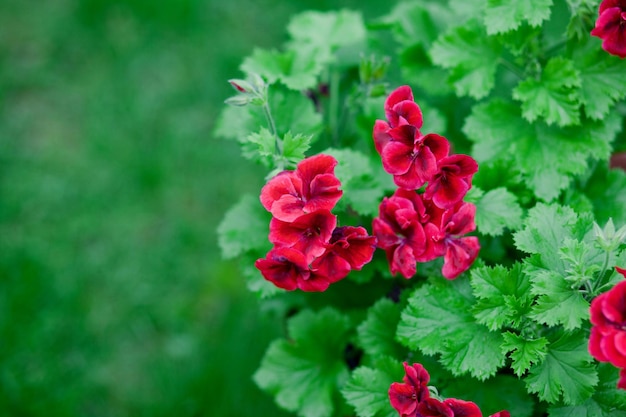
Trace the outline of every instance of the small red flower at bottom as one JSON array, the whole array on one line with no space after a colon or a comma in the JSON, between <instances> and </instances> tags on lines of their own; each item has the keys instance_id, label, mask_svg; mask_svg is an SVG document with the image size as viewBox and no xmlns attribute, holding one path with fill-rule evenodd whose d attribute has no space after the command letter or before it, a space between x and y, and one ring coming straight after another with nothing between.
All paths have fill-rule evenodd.
<instances>
[{"instance_id":1,"label":"small red flower at bottom","mask_svg":"<svg viewBox=\"0 0 626 417\"><path fill-rule=\"evenodd\" d=\"M429 381L430 377L425 368L420 364L414 364L411 366L404 362L405 375L403 379L404 383L399 383L395 382L391 384L388 393L392 407L397 410L401 416L414 416L419 403L429 398L430 394L427 385Z\"/></svg>"},{"instance_id":2,"label":"small red flower at bottom","mask_svg":"<svg viewBox=\"0 0 626 417\"><path fill-rule=\"evenodd\" d=\"M594 28L591 32L591 35L603 39L602 48L608 53L618 56L622 58L626 58L626 0L603 0L599 8L599 15Z\"/></svg>"}]
</instances>

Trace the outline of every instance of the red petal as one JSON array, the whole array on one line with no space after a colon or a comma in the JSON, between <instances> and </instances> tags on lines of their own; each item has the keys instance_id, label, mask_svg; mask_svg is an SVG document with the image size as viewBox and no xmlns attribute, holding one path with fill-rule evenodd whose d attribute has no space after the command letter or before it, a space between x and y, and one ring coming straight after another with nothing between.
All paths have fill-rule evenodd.
<instances>
[{"instance_id":1,"label":"red petal","mask_svg":"<svg viewBox=\"0 0 626 417\"><path fill-rule=\"evenodd\" d=\"M282 197L273 203L271 213L275 218L286 222L290 222L305 214L304 210L304 202L298 197L290 195L283 195Z\"/></svg>"},{"instance_id":2,"label":"red petal","mask_svg":"<svg viewBox=\"0 0 626 417\"><path fill-rule=\"evenodd\" d=\"M626 390L626 369L621 369L619 375L619 382L618 380L617 388L621 389Z\"/></svg>"},{"instance_id":3,"label":"red petal","mask_svg":"<svg viewBox=\"0 0 626 417\"><path fill-rule=\"evenodd\" d=\"M626 355L624 355L623 350L626 337L626 332L616 330L604 335L600 342L600 347L604 355L610 363L617 367L626 368Z\"/></svg>"},{"instance_id":4,"label":"red petal","mask_svg":"<svg viewBox=\"0 0 626 417\"><path fill-rule=\"evenodd\" d=\"M377 240L377 247L384 249L390 249L395 246L399 244L401 240L396 233L390 224L383 220L379 218L375 218L373 221L373 233Z\"/></svg>"},{"instance_id":5,"label":"red petal","mask_svg":"<svg viewBox=\"0 0 626 417\"><path fill-rule=\"evenodd\" d=\"M417 403L414 390L411 385L394 382L389 387L388 394L392 407L401 415L412 415L416 409Z\"/></svg>"},{"instance_id":6,"label":"red petal","mask_svg":"<svg viewBox=\"0 0 626 417\"><path fill-rule=\"evenodd\" d=\"M431 181L427 186L425 192L425 197L430 198L438 207L446 209L452 208L457 203L463 199L470 187L466 180L460 177L452 175L447 176L449 177L439 177Z\"/></svg>"},{"instance_id":7,"label":"red petal","mask_svg":"<svg viewBox=\"0 0 626 417\"><path fill-rule=\"evenodd\" d=\"M386 144L392 139L388 132L391 128L387 122L380 120L376 120L374 125L373 132L373 136L375 148L380 155Z\"/></svg>"},{"instance_id":8,"label":"red petal","mask_svg":"<svg viewBox=\"0 0 626 417\"><path fill-rule=\"evenodd\" d=\"M416 274L416 262L414 253L413 249L410 245L405 243L401 243L394 252L391 267L391 271L393 275L399 272L406 278L408 279L412 277Z\"/></svg>"},{"instance_id":9,"label":"red petal","mask_svg":"<svg viewBox=\"0 0 626 417\"><path fill-rule=\"evenodd\" d=\"M446 252L444 256L444 265L442 269L442 275L448 279L454 279L469 268L476 258L480 249L480 245L477 237L472 236L458 239L454 239L446 243Z\"/></svg>"},{"instance_id":10,"label":"red petal","mask_svg":"<svg viewBox=\"0 0 626 417\"><path fill-rule=\"evenodd\" d=\"M405 100L394 105L391 113L392 117L389 122L394 121L392 124L399 125L407 124L413 126L417 128L421 128L423 122L421 108L413 101Z\"/></svg>"},{"instance_id":11,"label":"red petal","mask_svg":"<svg viewBox=\"0 0 626 417\"><path fill-rule=\"evenodd\" d=\"M511 417L510 414L510 412L506 410L503 410L496 413L495 413L488 417Z\"/></svg>"},{"instance_id":12,"label":"red petal","mask_svg":"<svg viewBox=\"0 0 626 417\"><path fill-rule=\"evenodd\" d=\"M429 398L419 403L417 410L417 415L424 417L455 417L453 410L449 406L442 402L434 398Z\"/></svg>"},{"instance_id":13,"label":"red petal","mask_svg":"<svg viewBox=\"0 0 626 417\"><path fill-rule=\"evenodd\" d=\"M290 195L296 197L301 196L301 188L302 184L300 179L296 177L293 171L283 171L268 181L261 191L260 198L262 204L267 211L272 211L272 207L275 202L285 195Z\"/></svg>"},{"instance_id":14,"label":"red petal","mask_svg":"<svg viewBox=\"0 0 626 417\"><path fill-rule=\"evenodd\" d=\"M331 210L336 204L342 196L342 192L339 188L341 185L340 181L332 174L322 174L316 176L310 184L309 194L305 194L306 202L303 209L306 212L313 212L319 210Z\"/></svg>"},{"instance_id":15,"label":"red petal","mask_svg":"<svg viewBox=\"0 0 626 417\"><path fill-rule=\"evenodd\" d=\"M298 280L298 288L304 291L309 292L322 292L326 290L329 286L331 282L327 276L322 275L314 273L311 273L309 279L305 280Z\"/></svg>"},{"instance_id":16,"label":"red petal","mask_svg":"<svg viewBox=\"0 0 626 417\"><path fill-rule=\"evenodd\" d=\"M609 360L605 355L601 348L601 343L604 336L603 335L599 327L595 326L591 328L591 332L588 344L588 350L591 356L597 360L603 362L608 362Z\"/></svg>"},{"instance_id":17,"label":"red petal","mask_svg":"<svg viewBox=\"0 0 626 417\"><path fill-rule=\"evenodd\" d=\"M616 55L622 58L626 58L626 26L622 10L618 7L610 7L602 11L596 22L595 28L591 31L591 35L603 39L602 48L611 54Z\"/></svg>"},{"instance_id":18,"label":"red petal","mask_svg":"<svg viewBox=\"0 0 626 417\"><path fill-rule=\"evenodd\" d=\"M476 207L474 204L467 202L463 202L458 208L456 212L452 215L448 224L440 226L450 235L457 236L466 234L475 230L476 229L475 220Z\"/></svg>"},{"instance_id":19,"label":"red petal","mask_svg":"<svg viewBox=\"0 0 626 417\"><path fill-rule=\"evenodd\" d=\"M385 147L381 155L383 167L387 173L394 175L401 175L407 173L411 167L413 160L412 158L413 154L413 146L408 146L402 142L390 141Z\"/></svg>"},{"instance_id":20,"label":"red petal","mask_svg":"<svg viewBox=\"0 0 626 417\"><path fill-rule=\"evenodd\" d=\"M608 293L603 293L598 296L592 300L590 308L590 320L593 325L599 326L607 325L608 323L603 313L603 305L606 299Z\"/></svg>"},{"instance_id":21,"label":"red petal","mask_svg":"<svg viewBox=\"0 0 626 417\"><path fill-rule=\"evenodd\" d=\"M265 279L273 283L278 287L291 291L296 289L299 281L309 278L310 273L307 266L304 254L292 248L281 247L272 249L267 255L265 259L258 259L255 263L255 267L260 270Z\"/></svg>"},{"instance_id":22,"label":"red petal","mask_svg":"<svg viewBox=\"0 0 626 417\"><path fill-rule=\"evenodd\" d=\"M396 114L393 109L395 105L402 101L414 101L413 93L410 87L405 85L397 88L397 89L390 93L385 102L384 107L385 112L387 119L394 118Z\"/></svg>"},{"instance_id":23,"label":"red petal","mask_svg":"<svg viewBox=\"0 0 626 417\"><path fill-rule=\"evenodd\" d=\"M475 403L452 398L444 400L444 403L451 408L454 414L454 417L482 417L482 414L479 408Z\"/></svg>"},{"instance_id":24,"label":"red petal","mask_svg":"<svg viewBox=\"0 0 626 417\"><path fill-rule=\"evenodd\" d=\"M450 149L450 145L448 140L445 137L432 133L426 135L421 139L424 146L429 148L435 157L437 161L447 157Z\"/></svg>"},{"instance_id":25,"label":"red petal","mask_svg":"<svg viewBox=\"0 0 626 417\"><path fill-rule=\"evenodd\" d=\"M326 245L329 241L336 226L336 218L329 210L321 210L313 213L304 215L297 218L292 222L284 222L274 218L270 221L270 226L269 241L277 245L288 246L300 251L306 255L308 264L315 257L322 255L326 250Z\"/></svg>"},{"instance_id":26,"label":"red petal","mask_svg":"<svg viewBox=\"0 0 626 417\"><path fill-rule=\"evenodd\" d=\"M344 259L338 256L331 251L327 251L325 254L314 260L311 265L311 269L316 277L317 278L324 277L330 283L338 281L346 277L351 269L350 264Z\"/></svg>"},{"instance_id":27,"label":"red petal","mask_svg":"<svg viewBox=\"0 0 626 417\"><path fill-rule=\"evenodd\" d=\"M336 254L347 261L352 269L360 270L363 266L371 261L376 247L376 238L368 235L366 230L362 227L345 226L336 228L332 235L331 242L333 244L332 249Z\"/></svg>"},{"instance_id":28,"label":"red petal","mask_svg":"<svg viewBox=\"0 0 626 417\"><path fill-rule=\"evenodd\" d=\"M301 178L304 183L310 183L317 175L326 174L333 174L335 166L337 165L337 160L332 156L324 154L318 154L307 158L298 163L296 170L297 175Z\"/></svg>"},{"instance_id":29,"label":"red petal","mask_svg":"<svg viewBox=\"0 0 626 417\"><path fill-rule=\"evenodd\" d=\"M604 301L602 304L602 313L607 320L619 326L626 325L626 281L622 281L617 284L608 292Z\"/></svg>"}]
</instances>

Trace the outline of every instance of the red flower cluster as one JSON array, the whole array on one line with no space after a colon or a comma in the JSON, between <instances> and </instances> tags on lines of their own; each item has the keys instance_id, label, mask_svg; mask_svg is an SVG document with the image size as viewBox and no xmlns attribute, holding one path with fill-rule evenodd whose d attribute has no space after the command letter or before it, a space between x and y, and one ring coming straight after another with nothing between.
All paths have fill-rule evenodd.
<instances>
[{"instance_id":1,"label":"red flower cluster","mask_svg":"<svg viewBox=\"0 0 626 417\"><path fill-rule=\"evenodd\" d=\"M604 50L613 55L616 55L622 58L626 58L626 0L603 0L599 7L599 15L594 28L591 32L591 35L601 38L603 41L602 46Z\"/></svg>"},{"instance_id":2,"label":"red flower cluster","mask_svg":"<svg viewBox=\"0 0 626 417\"><path fill-rule=\"evenodd\" d=\"M422 112L414 100L410 86L402 86L391 93L384 104L387 121L377 120L372 131L376 149L381 156L384 169L394 176L394 182L400 188L389 198L383 199L379 209L379 217L373 220L373 231L378 240L378 247L386 251L392 274L399 272L406 278L411 278L416 272L416 262L427 262L443 255L444 259L443 276L452 280L469 268L477 256L480 246L477 237L461 237L475 229L474 217L476 208L473 204L461 201L471 187L472 176L479 169L476 161L468 155L449 155L450 145L446 138L433 133L422 135L419 130L422 125ZM423 195L414 191L426 185Z\"/></svg>"},{"instance_id":3,"label":"red flower cluster","mask_svg":"<svg viewBox=\"0 0 626 417\"><path fill-rule=\"evenodd\" d=\"M626 281L622 281L616 285L609 291L600 295L593 300L590 308L592 328L588 348L591 355L599 361L608 362L621 369L617 387L626 390ZM616 266L616 270L626 278L626 270Z\"/></svg>"},{"instance_id":4,"label":"red flower cluster","mask_svg":"<svg viewBox=\"0 0 626 417\"><path fill-rule=\"evenodd\" d=\"M407 362L404 362L405 375L402 383L393 382L388 390L391 406L398 412L401 417L482 417L482 414L478 406L472 402L451 398L441 401L430 396L430 392L428 388L428 383L430 378L428 373L422 365L417 363L409 366ZM491 417L510 417L509 411L501 411L490 416Z\"/></svg>"},{"instance_id":5,"label":"red flower cluster","mask_svg":"<svg viewBox=\"0 0 626 417\"><path fill-rule=\"evenodd\" d=\"M280 288L291 290L299 288L305 291L325 291L331 283L341 280L353 269L359 270L372 259L376 243L375 237L368 235L365 228L348 226L337 227L337 218L330 212L341 197L340 182L333 172L337 162L332 156L320 154L303 160L298 165L295 171L284 171L275 176L263 187L260 197L261 203L273 216L270 225L269 239L275 246L263 259L258 259L255 264L265 278Z\"/></svg>"}]
</instances>

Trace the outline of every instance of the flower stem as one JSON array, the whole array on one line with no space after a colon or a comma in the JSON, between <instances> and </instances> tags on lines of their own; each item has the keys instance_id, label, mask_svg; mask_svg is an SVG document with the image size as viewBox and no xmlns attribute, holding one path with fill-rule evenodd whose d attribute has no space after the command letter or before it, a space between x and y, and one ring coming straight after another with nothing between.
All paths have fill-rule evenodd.
<instances>
[{"instance_id":1,"label":"flower stem","mask_svg":"<svg viewBox=\"0 0 626 417\"><path fill-rule=\"evenodd\" d=\"M524 74L522 70L520 69L515 65L509 61L503 58L500 58L500 61L506 68L520 79L524 79Z\"/></svg>"},{"instance_id":2,"label":"flower stem","mask_svg":"<svg viewBox=\"0 0 626 417\"><path fill-rule=\"evenodd\" d=\"M332 136L332 142L334 146L338 146L338 138L339 134L338 129L339 103L339 92L340 74L336 69L332 69L330 76L330 93L329 123L330 127Z\"/></svg>"}]
</instances>

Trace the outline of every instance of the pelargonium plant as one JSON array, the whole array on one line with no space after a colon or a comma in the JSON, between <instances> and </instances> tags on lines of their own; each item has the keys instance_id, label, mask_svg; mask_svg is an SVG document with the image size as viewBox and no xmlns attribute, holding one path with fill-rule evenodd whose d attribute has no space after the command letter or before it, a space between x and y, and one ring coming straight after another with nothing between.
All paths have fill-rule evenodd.
<instances>
[{"instance_id":1,"label":"pelargonium plant","mask_svg":"<svg viewBox=\"0 0 626 417\"><path fill-rule=\"evenodd\" d=\"M280 49L257 49L240 64L242 77L230 80L234 91L218 120L215 135L239 142L244 156L266 168L265 186L253 195L245 195L225 215L217 230L224 258L238 259L247 288L258 295L264 310L285 317L285 334L270 344L252 379L284 409L303 417L481 416L504 417L626 416L626 174L620 162L626 148L626 2L618 0L409 0L400 2L385 15L366 22L358 11L305 12L293 17L287 28L289 39Z\"/></svg>"}]
</instances>

